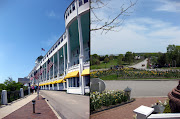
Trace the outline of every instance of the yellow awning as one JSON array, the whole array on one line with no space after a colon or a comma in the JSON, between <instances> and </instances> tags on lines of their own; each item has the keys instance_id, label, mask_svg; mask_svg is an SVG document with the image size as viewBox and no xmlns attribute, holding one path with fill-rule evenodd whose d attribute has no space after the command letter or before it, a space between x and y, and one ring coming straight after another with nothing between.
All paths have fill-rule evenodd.
<instances>
[{"instance_id":1,"label":"yellow awning","mask_svg":"<svg viewBox=\"0 0 180 119\"><path fill-rule=\"evenodd\" d=\"M64 83L67 81L63 80L63 84Z\"/></svg>"},{"instance_id":2,"label":"yellow awning","mask_svg":"<svg viewBox=\"0 0 180 119\"><path fill-rule=\"evenodd\" d=\"M51 84L56 84L57 82L58 81L55 81L51 82Z\"/></svg>"},{"instance_id":3,"label":"yellow awning","mask_svg":"<svg viewBox=\"0 0 180 119\"><path fill-rule=\"evenodd\" d=\"M79 71L73 71L75 72L71 72L67 74L64 78L65 79L75 77L79 77Z\"/></svg>"},{"instance_id":4,"label":"yellow awning","mask_svg":"<svg viewBox=\"0 0 180 119\"><path fill-rule=\"evenodd\" d=\"M63 83L63 79L61 79L56 82L58 83Z\"/></svg>"},{"instance_id":5,"label":"yellow awning","mask_svg":"<svg viewBox=\"0 0 180 119\"><path fill-rule=\"evenodd\" d=\"M89 69L84 69L82 72L81 76L85 76L90 75L90 69L88 68Z\"/></svg>"}]
</instances>

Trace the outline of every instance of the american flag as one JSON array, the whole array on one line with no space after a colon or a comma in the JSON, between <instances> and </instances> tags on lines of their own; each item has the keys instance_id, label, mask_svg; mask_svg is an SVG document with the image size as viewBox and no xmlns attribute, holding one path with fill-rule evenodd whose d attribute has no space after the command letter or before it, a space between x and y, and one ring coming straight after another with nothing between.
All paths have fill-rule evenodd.
<instances>
[{"instance_id":1,"label":"american flag","mask_svg":"<svg viewBox=\"0 0 180 119\"><path fill-rule=\"evenodd\" d=\"M47 71L48 73L50 69L53 65L53 61L52 63L48 58L48 62Z\"/></svg>"},{"instance_id":2,"label":"american flag","mask_svg":"<svg viewBox=\"0 0 180 119\"><path fill-rule=\"evenodd\" d=\"M33 80L34 77L31 77L30 80Z\"/></svg>"},{"instance_id":3,"label":"american flag","mask_svg":"<svg viewBox=\"0 0 180 119\"><path fill-rule=\"evenodd\" d=\"M40 49L43 51L45 51L45 49L43 48Z\"/></svg>"},{"instance_id":4,"label":"american flag","mask_svg":"<svg viewBox=\"0 0 180 119\"><path fill-rule=\"evenodd\" d=\"M35 74L34 78L37 79L39 78L39 71L36 71Z\"/></svg>"},{"instance_id":5,"label":"american flag","mask_svg":"<svg viewBox=\"0 0 180 119\"><path fill-rule=\"evenodd\" d=\"M44 70L44 68L40 68L40 74L41 76Z\"/></svg>"}]
</instances>

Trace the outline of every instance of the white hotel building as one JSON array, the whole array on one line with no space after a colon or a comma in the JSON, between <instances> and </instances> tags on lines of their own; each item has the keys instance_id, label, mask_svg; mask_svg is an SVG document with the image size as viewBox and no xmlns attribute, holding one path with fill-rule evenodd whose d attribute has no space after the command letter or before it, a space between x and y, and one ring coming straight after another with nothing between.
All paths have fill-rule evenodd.
<instances>
[{"instance_id":1,"label":"white hotel building","mask_svg":"<svg viewBox=\"0 0 180 119\"><path fill-rule=\"evenodd\" d=\"M32 71L30 72L28 76L29 78L34 77L34 71L40 71L40 66L45 69L44 70L42 74L43 75L40 75L38 80L35 79L31 80L31 85L38 85L38 81L41 88L41 90L65 90L68 92L66 93L80 94L84 95L85 93L89 93L90 78L89 74L90 62L90 0L73 0L73 1L66 10L64 15L65 23L65 32L57 41L46 54L45 56L38 57L37 61L36 59L36 64ZM48 59L52 61L53 65L49 71L47 73Z\"/></svg>"}]
</instances>

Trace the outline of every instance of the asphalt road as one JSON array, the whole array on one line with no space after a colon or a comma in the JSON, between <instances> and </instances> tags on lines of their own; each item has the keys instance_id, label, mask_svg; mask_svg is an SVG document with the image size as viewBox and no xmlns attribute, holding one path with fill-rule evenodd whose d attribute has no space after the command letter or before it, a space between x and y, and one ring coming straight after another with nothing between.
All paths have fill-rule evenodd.
<instances>
[{"instance_id":1,"label":"asphalt road","mask_svg":"<svg viewBox=\"0 0 180 119\"><path fill-rule=\"evenodd\" d=\"M134 65L128 67L132 67L138 69L147 69L147 66L148 58L147 58L141 62L138 63Z\"/></svg>"},{"instance_id":2,"label":"asphalt road","mask_svg":"<svg viewBox=\"0 0 180 119\"><path fill-rule=\"evenodd\" d=\"M62 119L89 119L89 114L90 116L89 109L89 96L78 95L72 94L67 94L66 92L58 91L51 91L41 90L40 93L42 95L47 99L50 104L56 111Z\"/></svg>"},{"instance_id":3,"label":"asphalt road","mask_svg":"<svg viewBox=\"0 0 180 119\"><path fill-rule=\"evenodd\" d=\"M116 81L118 80L108 81L104 80L104 81L106 85L106 90L124 90L127 86L132 89L131 96L132 97L146 97L163 96L167 96L168 93L174 88L178 85L178 80L170 81Z\"/></svg>"}]
</instances>

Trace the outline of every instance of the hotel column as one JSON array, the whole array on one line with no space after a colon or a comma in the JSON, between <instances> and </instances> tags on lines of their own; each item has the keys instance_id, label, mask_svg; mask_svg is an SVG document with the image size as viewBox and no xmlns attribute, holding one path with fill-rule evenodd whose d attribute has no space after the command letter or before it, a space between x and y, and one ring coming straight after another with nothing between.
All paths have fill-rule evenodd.
<instances>
[{"instance_id":1,"label":"hotel column","mask_svg":"<svg viewBox=\"0 0 180 119\"><path fill-rule=\"evenodd\" d=\"M54 54L53 57L53 80L54 78L54 66L55 68L54 59Z\"/></svg>"},{"instance_id":2,"label":"hotel column","mask_svg":"<svg viewBox=\"0 0 180 119\"><path fill-rule=\"evenodd\" d=\"M48 77L50 82L50 69L48 73L49 73L49 77ZM48 85L48 88L50 90L50 84ZM51 69L51 68L50 68Z\"/></svg>"},{"instance_id":3,"label":"hotel column","mask_svg":"<svg viewBox=\"0 0 180 119\"><path fill-rule=\"evenodd\" d=\"M65 70L66 72L66 62L65 58L66 60L65 50L65 46L63 46L63 52L64 64L64 77L66 74ZM65 90L65 84L67 83L63 83L63 86Z\"/></svg>"},{"instance_id":4,"label":"hotel column","mask_svg":"<svg viewBox=\"0 0 180 119\"><path fill-rule=\"evenodd\" d=\"M46 62L46 83L47 81L47 60ZM45 85L45 89L47 89L47 85Z\"/></svg>"},{"instance_id":5,"label":"hotel column","mask_svg":"<svg viewBox=\"0 0 180 119\"><path fill-rule=\"evenodd\" d=\"M66 32L67 42L67 70L70 66L71 61L70 60L71 56L71 52L70 43L69 33L68 29L70 28L66 28Z\"/></svg>"},{"instance_id":6,"label":"hotel column","mask_svg":"<svg viewBox=\"0 0 180 119\"><path fill-rule=\"evenodd\" d=\"M59 79L59 49L57 52L57 60L58 64L57 62L58 66L58 67L57 71L58 69L57 77L58 81ZM59 84L57 82L57 90L59 90Z\"/></svg>"},{"instance_id":7,"label":"hotel column","mask_svg":"<svg viewBox=\"0 0 180 119\"><path fill-rule=\"evenodd\" d=\"M66 67L66 59L65 50L65 46L63 46L63 52L64 64L64 75L66 75L66 71L65 73Z\"/></svg>"},{"instance_id":8,"label":"hotel column","mask_svg":"<svg viewBox=\"0 0 180 119\"><path fill-rule=\"evenodd\" d=\"M54 78L54 69L55 65L54 60L54 54L53 56L53 76L52 81ZM54 90L54 84L52 84L52 90Z\"/></svg>"},{"instance_id":9,"label":"hotel column","mask_svg":"<svg viewBox=\"0 0 180 119\"><path fill-rule=\"evenodd\" d=\"M82 32L81 21L81 17L78 13L78 7L76 7L77 9L77 15L78 25L79 39L80 48L79 63L79 77L81 88L81 89L83 96L85 92L84 91L84 78L85 77L81 76L81 74L83 70L83 60L84 56L83 49L83 39ZM76 1L76 6L79 6L77 4L77 0Z\"/></svg>"}]
</instances>

